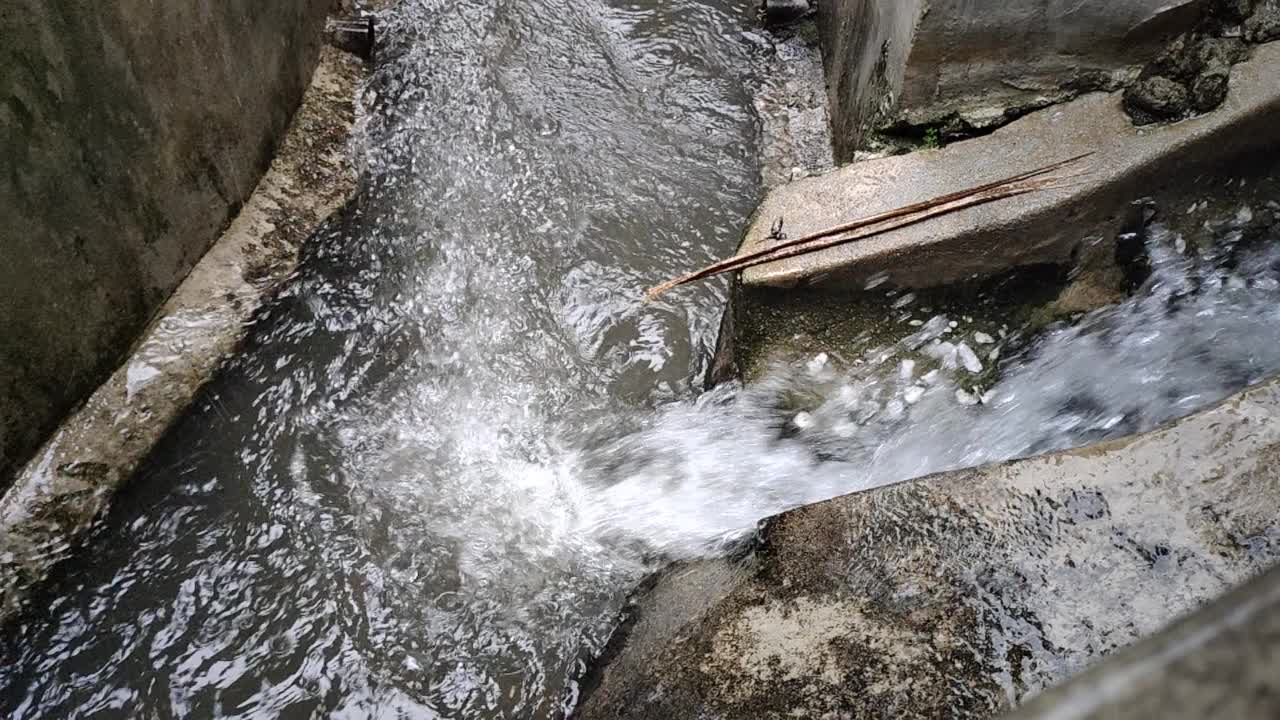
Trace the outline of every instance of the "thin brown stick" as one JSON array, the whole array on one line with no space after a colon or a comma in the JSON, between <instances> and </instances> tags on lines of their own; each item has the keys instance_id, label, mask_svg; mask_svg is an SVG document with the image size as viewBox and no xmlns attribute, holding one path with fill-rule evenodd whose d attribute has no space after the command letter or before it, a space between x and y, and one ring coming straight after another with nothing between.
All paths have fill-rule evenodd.
<instances>
[{"instance_id":1,"label":"thin brown stick","mask_svg":"<svg viewBox=\"0 0 1280 720\"><path fill-rule=\"evenodd\" d=\"M943 215L1005 199L1047 190L1058 189L1063 186L1050 184L1029 184L1011 186L960 199L951 204L937 206L914 216L893 219L883 227L876 227L866 232L820 238L806 245L786 247L765 256L748 259L725 271L740 270L775 261L810 253L878 235L920 223Z\"/></svg>"},{"instance_id":2,"label":"thin brown stick","mask_svg":"<svg viewBox=\"0 0 1280 720\"><path fill-rule=\"evenodd\" d=\"M693 272L651 288L645 295L651 300L675 287L709 277L781 258L773 256L781 251L809 244L826 237L881 224L890 221L930 210L1048 174L1088 157L1094 153L1087 153L1000 180L913 204L843 224L758 250L740 254L717 262ZM858 237L866 237L899 228L946 213L930 213L927 217L881 229ZM805 248L802 252L781 256L788 257L813 251ZM945 211L954 212L972 205L964 205ZM846 238L844 242L859 238ZM988 199L979 204L992 201Z\"/></svg>"}]
</instances>

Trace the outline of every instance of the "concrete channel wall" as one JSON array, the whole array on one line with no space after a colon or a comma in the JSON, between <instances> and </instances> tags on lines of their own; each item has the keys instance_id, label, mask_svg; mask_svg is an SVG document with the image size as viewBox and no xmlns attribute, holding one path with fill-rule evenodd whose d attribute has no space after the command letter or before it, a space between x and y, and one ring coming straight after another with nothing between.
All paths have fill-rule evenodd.
<instances>
[{"instance_id":1,"label":"concrete channel wall","mask_svg":"<svg viewBox=\"0 0 1280 720\"><path fill-rule=\"evenodd\" d=\"M850 161L867 133L882 128L918 128L936 124L956 124L978 130L996 126L1019 114L1093 90L1111 90L1125 82L1171 37L1196 25L1209 3L1202 0L1074 0L934 0L818 0L818 22L823 41L836 159Z\"/></svg>"},{"instance_id":2,"label":"concrete channel wall","mask_svg":"<svg viewBox=\"0 0 1280 720\"><path fill-rule=\"evenodd\" d=\"M156 3L116 0L77 3L18 0L0 6L0 209L0 455L0 492L62 417L112 372L151 316L225 228L262 176L307 86L317 60L329 0L184 0Z\"/></svg>"}]
</instances>

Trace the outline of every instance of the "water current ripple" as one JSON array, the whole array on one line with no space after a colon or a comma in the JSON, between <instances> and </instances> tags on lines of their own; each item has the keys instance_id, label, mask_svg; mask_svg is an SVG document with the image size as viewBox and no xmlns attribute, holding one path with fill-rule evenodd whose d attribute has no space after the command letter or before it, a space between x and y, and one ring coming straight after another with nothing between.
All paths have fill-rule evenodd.
<instances>
[{"instance_id":1,"label":"water current ripple","mask_svg":"<svg viewBox=\"0 0 1280 720\"><path fill-rule=\"evenodd\" d=\"M1224 258L1184 252L1168 235L1152 234L1153 276L1133 300L1053 331L1020 353L1001 358L956 318L925 317L906 346L836 368L821 357L777 370L760 384L697 393L724 294L722 285L699 286L644 306L642 288L731 251L759 192L750 88L764 44L752 38L754 1L583 2L403 0L386 18L392 43L366 93L363 193L314 240L298 275L254 327L250 343L167 438L94 535L0 638L0 715L7 717L558 717L573 705L584 664L606 641L625 593L664 560L716 552L770 512L934 471L1040 452L1149 428L1280 370L1280 256L1266 244ZM998 362L1001 379L974 397L960 386L968 367ZM903 360L912 353L939 359L940 371L928 375Z\"/></svg>"}]
</instances>

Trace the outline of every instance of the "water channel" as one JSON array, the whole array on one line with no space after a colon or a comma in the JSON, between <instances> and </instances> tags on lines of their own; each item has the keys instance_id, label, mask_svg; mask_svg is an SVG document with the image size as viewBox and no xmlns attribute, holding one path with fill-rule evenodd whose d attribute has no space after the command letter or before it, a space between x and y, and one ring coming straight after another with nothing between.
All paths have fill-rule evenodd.
<instances>
[{"instance_id":1,"label":"water channel","mask_svg":"<svg viewBox=\"0 0 1280 720\"><path fill-rule=\"evenodd\" d=\"M967 331L961 318L922 312L904 351L933 353L943 370L929 376L894 355L837 372L817 357L750 387L699 388L725 296L723 284L706 284L646 305L643 288L731 252L760 194L752 91L767 53L750 0L404 1L386 16L390 41L368 90L361 148L366 170L362 195L312 241L299 274L254 325L250 342L168 437L86 543L39 592L34 611L10 624L0 642L0 716L16 718L121 717L560 717L573 707L584 668L607 641L626 593L668 559L712 553L750 532L758 519L789 507L938 470L1021 456L1151 428L1280 370L1280 255L1264 248L1200 257L1158 232L1149 240L1155 272L1132 301L1052 331L1012 358L996 358L997 337ZM974 399L952 377L996 360L1006 363L999 382ZM803 414L777 401L798 392L812 399Z\"/></svg>"}]
</instances>

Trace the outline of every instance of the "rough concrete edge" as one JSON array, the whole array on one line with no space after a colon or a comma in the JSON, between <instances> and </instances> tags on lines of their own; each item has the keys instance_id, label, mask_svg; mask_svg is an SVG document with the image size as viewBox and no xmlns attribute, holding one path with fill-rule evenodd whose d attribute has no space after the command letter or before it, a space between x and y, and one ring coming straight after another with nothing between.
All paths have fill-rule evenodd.
<instances>
[{"instance_id":1,"label":"rough concrete edge","mask_svg":"<svg viewBox=\"0 0 1280 720\"><path fill-rule=\"evenodd\" d=\"M21 609L24 591L42 578L105 510L114 494L128 479L246 335L249 321L296 268L302 243L354 194L357 176L351 146L357 88L364 73L359 60L325 46L303 98L271 164L238 215L159 310L117 370L45 442L0 501L0 621Z\"/></svg>"},{"instance_id":2,"label":"rough concrete edge","mask_svg":"<svg viewBox=\"0 0 1280 720\"><path fill-rule=\"evenodd\" d=\"M1086 720L1092 718L1129 718L1162 716L1199 717L1209 709L1197 704L1184 704L1186 692L1169 696L1170 682L1180 680L1200 695L1200 702L1219 701L1222 697L1203 691L1210 689L1235 693L1244 698L1258 689L1227 669L1215 677L1193 671L1197 656L1218 657L1209 650L1234 653L1243 661L1271 656L1270 671L1274 672L1275 635L1257 629L1280 612L1280 568L1272 568L1185 616L1163 630L1097 662L1086 671L1038 695L1005 717L1009 720ZM1267 675L1268 667L1253 670L1254 674ZM1263 704L1252 709L1265 712ZM1274 692L1274 679L1268 688Z\"/></svg>"},{"instance_id":3,"label":"rough concrete edge","mask_svg":"<svg viewBox=\"0 0 1280 720\"><path fill-rule=\"evenodd\" d=\"M964 246L980 235L997 233L1002 237L1041 237L1036 246L1053 248L1060 262L1067 262L1072 246L1102 230L1098 216L1113 214L1121 203L1098 203L1099 199L1142 186L1143 182L1185 166L1186 154L1193 149L1207 156L1221 147L1211 140L1256 125L1280 103L1280 95L1273 90L1274 65L1280 62L1280 41L1257 46L1253 59L1234 66L1232 73L1232 92L1224 106L1210 113L1169 125L1134 129L1131 135L1115 139L1112 147L1093 147L1100 157L1109 157L1126 142L1138 150L1118 153L1128 165L1093 173L1063 190L1002 201L997 211L990 206L972 208L930 221L924 226L913 226L802 256L751 266L740 273L743 286L788 288L802 285L856 290L879 267L864 271L864 267L893 260L898 267L928 266L924 259L945 256L951 246ZM936 152L960 151L960 162L971 162L1001 151L1026 128L1046 124L1063 108L1104 98L1119 112L1120 94L1090 95L1027 115L991 134L959 143ZM787 197L813 187L807 183L835 183L840 173L871 173L876 160L846 165L825 176L800 180L772 189L755 212L739 252L761 249L770 230L771 211L787 205ZM927 281L894 275L894 283L909 287L945 285L971 275L972 268L956 263L957 277L931 274ZM1163 151L1151 150L1145 137L1168 132L1176 136ZM1258 140L1247 137L1236 142L1238 153L1257 149ZM925 243L902 242L902 238L912 233L929 238ZM827 226L850 220L834 211ZM1083 227L1066 238L1062 227ZM971 176L985 177L980 171Z\"/></svg>"}]
</instances>

